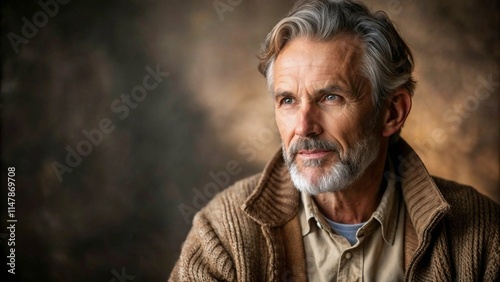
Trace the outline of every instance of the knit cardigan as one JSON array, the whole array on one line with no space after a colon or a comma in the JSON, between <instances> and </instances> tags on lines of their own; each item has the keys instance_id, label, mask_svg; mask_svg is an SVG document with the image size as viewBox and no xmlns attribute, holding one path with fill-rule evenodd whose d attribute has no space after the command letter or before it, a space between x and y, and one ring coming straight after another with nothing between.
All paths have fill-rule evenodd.
<instances>
[{"instance_id":1,"label":"knit cardigan","mask_svg":"<svg viewBox=\"0 0 500 282\"><path fill-rule=\"evenodd\" d=\"M307 268L298 217L299 193L293 186L279 151L261 174L242 180L220 193L205 207L195 215L192 228L184 242L180 256L170 276L169 281L307 281ZM395 173L386 173L383 177L395 177L397 189L401 189L406 208L404 250L405 281L499 281L500 263L500 228L499 224L500 206L467 186L430 176L418 156L403 139L389 149L389 154L396 168Z\"/></svg>"}]
</instances>

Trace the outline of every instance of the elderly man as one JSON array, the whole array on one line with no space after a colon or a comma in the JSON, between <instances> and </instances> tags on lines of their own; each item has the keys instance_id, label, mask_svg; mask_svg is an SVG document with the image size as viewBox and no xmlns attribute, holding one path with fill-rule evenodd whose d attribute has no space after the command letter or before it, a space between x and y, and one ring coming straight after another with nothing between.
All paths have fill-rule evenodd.
<instances>
[{"instance_id":1,"label":"elderly man","mask_svg":"<svg viewBox=\"0 0 500 282\"><path fill-rule=\"evenodd\" d=\"M362 4L338 0L312 0L298 2L285 18L280 21L267 36L260 58L259 70L266 77L275 105L275 116L282 142L282 150L275 155L261 174L240 181L218 195L195 216L192 228L184 244L181 255L171 275L171 281L335 281L426 281L430 280L457 281L498 281L500 269L500 207L469 187L430 176L416 154L398 135L410 111L415 84L412 77L413 59L409 49L385 14L381 12L372 13Z\"/></svg>"}]
</instances>

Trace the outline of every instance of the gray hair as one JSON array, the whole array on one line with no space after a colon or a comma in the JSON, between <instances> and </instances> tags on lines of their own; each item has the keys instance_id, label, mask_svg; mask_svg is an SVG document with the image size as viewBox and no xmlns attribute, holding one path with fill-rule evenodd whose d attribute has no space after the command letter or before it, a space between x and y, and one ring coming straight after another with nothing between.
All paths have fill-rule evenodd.
<instances>
[{"instance_id":1,"label":"gray hair","mask_svg":"<svg viewBox=\"0 0 500 282\"><path fill-rule=\"evenodd\" d=\"M385 12L381 11L373 13L363 4L348 0L306 0L297 2L286 16L280 21L276 25L267 36L262 48L259 58L259 71L267 78L268 86L272 91L273 81L273 68L275 59L286 44L297 37L306 37L326 41L340 34L353 34L363 42L364 48L361 70L362 74L368 79L372 87L373 101L377 114L382 107L385 100L398 88L403 87L413 95L415 87L415 81L412 76L414 61L411 51L399 34ZM399 132L392 137L393 141L399 137Z\"/></svg>"}]
</instances>

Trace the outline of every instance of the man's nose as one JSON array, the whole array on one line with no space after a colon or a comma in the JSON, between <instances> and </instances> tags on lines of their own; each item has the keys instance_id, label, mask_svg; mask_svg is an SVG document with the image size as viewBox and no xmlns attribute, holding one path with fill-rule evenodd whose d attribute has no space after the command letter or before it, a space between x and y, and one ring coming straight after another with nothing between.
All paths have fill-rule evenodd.
<instances>
[{"instance_id":1,"label":"man's nose","mask_svg":"<svg viewBox=\"0 0 500 282\"><path fill-rule=\"evenodd\" d=\"M323 131L320 121L319 109L316 108L314 104L310 103L304 103L298 112L297 122L295 130L295 134L302 137L311 137L320 135Z\"/></svg>"}]
</instances>

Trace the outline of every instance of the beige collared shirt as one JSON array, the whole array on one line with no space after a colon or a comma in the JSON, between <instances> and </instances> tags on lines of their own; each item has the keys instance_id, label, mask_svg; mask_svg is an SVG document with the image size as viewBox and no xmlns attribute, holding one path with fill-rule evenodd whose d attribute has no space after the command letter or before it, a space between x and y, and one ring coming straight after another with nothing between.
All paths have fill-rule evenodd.
<instances>
[{"instance_id":1,"label":"beige collared shirt","mask_svg":"<svg viewBox=\"0 0 500 282\"><path fill-rule=\"evenodd\" d=\"M302 192L299 210L299 216L305 250L308 281L402 281L404 277L403 250L404 224L404 205L400 191L396 191L394 179L388 179L388 183L379 205L371 217L358 231L356 235L358 242L352 246L345 238L335 233L326 221L324 217L319 211L312 197Z\"/></svg>"}]
</instances>

